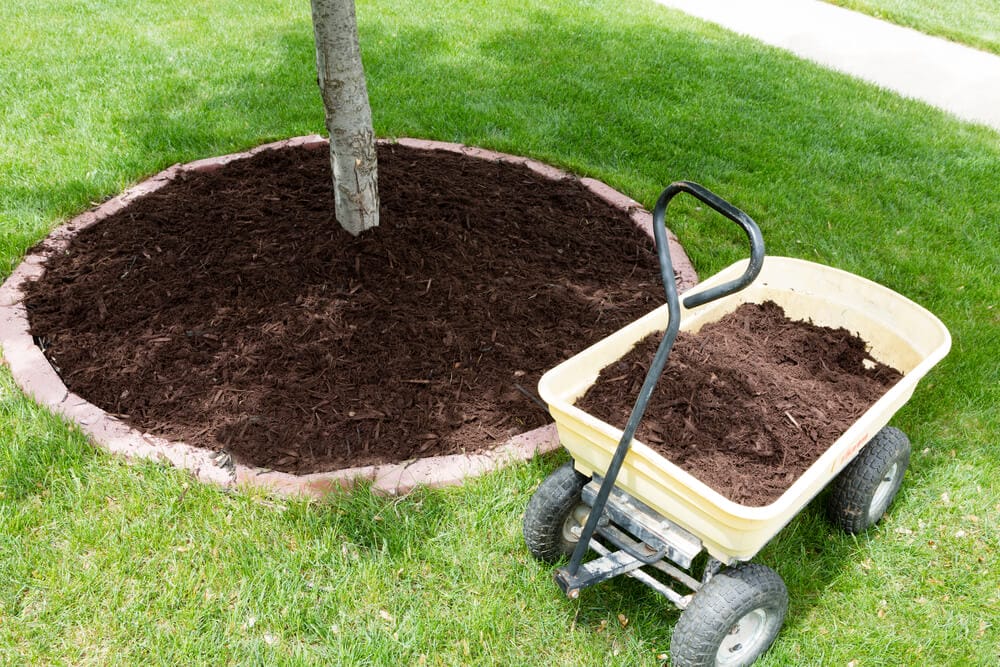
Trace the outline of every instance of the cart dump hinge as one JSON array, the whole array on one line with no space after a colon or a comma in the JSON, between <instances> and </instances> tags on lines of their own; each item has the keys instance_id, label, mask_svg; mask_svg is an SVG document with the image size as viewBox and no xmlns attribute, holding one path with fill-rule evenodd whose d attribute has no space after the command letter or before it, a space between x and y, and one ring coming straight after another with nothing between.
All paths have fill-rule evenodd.
<instances>
[{"instance_id":1,"label":"cart dump hinge","mask_svg":"<svg viewBox=\"0 0 1000 667\"><path fill-rule=\"evenodd\" d=\"M611 492L605 507L605 513L614 524L626 530L655 551L664 551L665 558L684 568L689 568L695 557L704 549L701 541L691 533L681 528L629 494L616 487ZM582 499L586 504L592 505L603 480L599 475L594 475L593 480L582 489Z\"/></svg>"}]
</instances>

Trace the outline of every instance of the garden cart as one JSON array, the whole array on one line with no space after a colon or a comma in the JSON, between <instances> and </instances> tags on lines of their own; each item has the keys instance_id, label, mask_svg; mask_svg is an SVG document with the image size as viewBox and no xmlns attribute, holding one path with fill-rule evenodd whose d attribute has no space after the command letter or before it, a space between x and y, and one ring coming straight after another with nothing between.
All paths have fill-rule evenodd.
<instances>
[{"instance_id":1,"label":"garden cart","mask_svg":"<svg viewBox=\"0 0 1000 667\"><path fill-rule=\"evenodd\" d=\"M887 422L912 394L918 381L950 350L950 333L934 315L892 290L847 272L799 259L765 256L761 231L749 216L696 183L678 182L666 187L655 206L653 229L667 303L545 373L538 388L555 421L561 441L573 459L544 480L527 505L523 534L534 557L553 564L569 559L554 575L564 594L575 599L583 589L620 575L629 575L666 597L682 611L671 640L671 664L678 667L689 665L749 665L770 646L782 626L787 606L787 589L776 571L750 561L800 510L829 484L827 511L833 522L852 534L878 523L897 493L909 460L910 444L906 436ZM836 439L777 500L761 508L743 505L726 498L634 437L679 331L694 332L746 303L776 302L790 318L854 332L868 344L871 357L898 369L903 377ZM691 195L742 227L750 242L751 258L733 265L678 297L664 227L667 205L680 192ZM597 381L600 370L618 361L646 336L661 331L663 336L624 428L620 430L573 405Z\"/></svg>"}]
</instances>

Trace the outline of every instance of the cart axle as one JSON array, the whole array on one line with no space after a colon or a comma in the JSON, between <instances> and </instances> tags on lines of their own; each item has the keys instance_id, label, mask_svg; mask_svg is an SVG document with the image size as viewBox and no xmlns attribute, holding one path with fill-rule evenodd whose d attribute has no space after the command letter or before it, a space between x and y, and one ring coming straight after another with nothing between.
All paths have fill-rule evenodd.
<instances>
[{"instance_id":1,"label":"cart axle","mask_svg":"<svg viewBox=\"0 0 1000 667\"><path fill-rule=\"evenodd\" d=\"M618 487L613 487L610 492L604 511L612 522L624 528L656 552L663 551L662 555L647 562L659 560L664 557L684 568L689 568L695 558L703 549L702 542L697 537L668 520L648 506ZM593 506L603 480L601 476L595 474L590 482L582 490L582 499L587 504ZM641 555L633 554L641 559Z\"/></svg>"},{"instance_id":2,"label":"cart axle","mask_svg":"<svg viewBox=\"0 0 1000 667\"><path fill-rule=\"evenodd\" d=\"M608 496L602 515L597 519L595 535L587 544L600 557L582 564L575 572L569 567L557 568L554 577L561 590L571 599L577 598L581 590L623 574L633 577L666 597L681 609L685 608L689 597L681 594L640 569L645 566L654 567L695 592L703 584L679 568L690 568L695 558L703 549L702 541L615 486ZM604 479L596 474L592 481L582 488L581 499L587 505L593 505ZM613 551L604 545L597 537L618 549Z\"/></svg>"}]
</instances>

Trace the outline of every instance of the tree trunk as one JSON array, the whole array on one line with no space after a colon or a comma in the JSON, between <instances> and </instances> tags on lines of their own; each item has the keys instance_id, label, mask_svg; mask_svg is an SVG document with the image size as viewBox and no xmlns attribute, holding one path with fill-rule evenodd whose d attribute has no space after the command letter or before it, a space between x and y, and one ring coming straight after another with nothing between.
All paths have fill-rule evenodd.
<instances>
[{"instance_id":1,"label":"tree trunk","mask_svg":"<svg viewBox=\"0 0 1000 667\"><path fill-rule=\"evenodd\" d=\"M353 235L378 225L377 163L374 133L360 50L353 0L311 0L315 36L318 79L326 114L326 125L330 139L330 155L335 196L335 215L341 226Z\"/></svg>"}]
</instances>

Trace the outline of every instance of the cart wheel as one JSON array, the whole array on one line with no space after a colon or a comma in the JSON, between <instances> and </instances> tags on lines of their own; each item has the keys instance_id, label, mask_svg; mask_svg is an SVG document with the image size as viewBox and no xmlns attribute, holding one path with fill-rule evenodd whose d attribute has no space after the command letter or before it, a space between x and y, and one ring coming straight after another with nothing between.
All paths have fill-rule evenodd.
<instances>
[{"instance_id":1,"label":"cart wheel","mask_svg":"<svg viewBox=\"0 0 1000 667\"><path fill-rule=\"evenodd\" d=\"M779 575L764 565L745 563L718 573L694 595L675 626L671 642L671 664L675 667L732 667L750 665L770 647L782 627L788 603L787 589Z\"/></svg>"},{"instance_id":2,"label":"cart wheel","mask_svg":"<svg viewBox=\"0 0 1000 667\"><path fill-rule=\"evenodd\" d=\"M901 431L893 427L884 427L863 447L855 459L842 470L832 484L832 490L827 503L827 512L830 521L850 534L860 534L879 521L897 494L910 458L911 446L907 436Z\"/></svg>"},{"instance_id":3,"label":"cart wheel","mask_svg":"<svg viewBox=\"0 0 1000 667\"><path fill-rule=\"evenodd\" d=\"M578 541L579 532L586 520L590 509L581 499L581 491L590 479L575 470L570 462L558 468L542 482L530 500L526 508L523 525L523 534L529 550L536 559L552 564L564 557L571 556Z\"/></svg>"}]
</instances>

